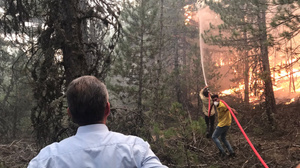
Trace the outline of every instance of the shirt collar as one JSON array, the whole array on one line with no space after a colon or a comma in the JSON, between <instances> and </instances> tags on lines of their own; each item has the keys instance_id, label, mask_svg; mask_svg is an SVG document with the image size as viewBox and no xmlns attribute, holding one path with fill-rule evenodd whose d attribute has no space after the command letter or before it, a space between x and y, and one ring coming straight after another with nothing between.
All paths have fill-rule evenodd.
<instances>
[{"instance_id":1,"label":"shirt collar","mask_svg":"<svg viewBox=\"0 0 300 168\"><path fill-rule=\"evenodd\" d=\"M104 124L94 124L90 125L80 126L77 130L76 136L77 135L79 135L84 133L97 132L105 133L109 132L109 131L108 127Z\"/></svg>"}]
</instances>

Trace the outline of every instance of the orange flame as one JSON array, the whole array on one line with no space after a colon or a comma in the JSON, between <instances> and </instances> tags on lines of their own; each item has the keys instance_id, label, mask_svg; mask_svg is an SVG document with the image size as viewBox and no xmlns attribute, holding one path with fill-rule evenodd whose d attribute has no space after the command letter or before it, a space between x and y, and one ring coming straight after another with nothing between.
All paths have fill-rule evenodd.
<instances>
[{"instance_id":1,"label":"orange flame","mask_svg":"<svg viewBox=\"0 0 300 168\"><path fill-rule=\"evenodd\" d=\"M289 101L291 102L286 102L285 104L287 105L292 103L295 102L295 98L293 98Z\"/></svg>"}]
</instances>

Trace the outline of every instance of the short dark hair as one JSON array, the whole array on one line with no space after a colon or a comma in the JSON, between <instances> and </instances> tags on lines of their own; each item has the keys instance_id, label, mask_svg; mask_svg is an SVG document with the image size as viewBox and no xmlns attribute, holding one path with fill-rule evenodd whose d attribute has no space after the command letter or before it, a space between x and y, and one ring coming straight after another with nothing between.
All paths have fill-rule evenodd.
<instances>
[{"instance_id":1,"label":"short dark hair","mask_svg":"<svg viewBox=\"0 0 300 168\"><path fill-rule=\"evenodd\" d=\"M83 76L73 80L69 85L66 93L68 105L72 118L73 122L82 125L96 124L103 120L105 108L108 101L108 93L105 85L99 80L93 76Z\"/></svg>"},{"instance_id":2,"label":"short dark hair","mask_svg":"<svg viewBox=\"0 0 300 168\"><path fill-rule=\"evenodd\" d=\"M203 90L203 94L206 98L207 96L208 98L209 90L208 88L204 88Z\"/></svg>"},{"instance_id":3,"label":"short dark hair","mask_svg":"<svg viewBox=\"0 0 300 168\"><path fill-rule=\"evenodd\" d=\"M211 99L218 98L220 97L216 94L212 94L214 95L211 95Z\"/></svg>"}]
</instances>

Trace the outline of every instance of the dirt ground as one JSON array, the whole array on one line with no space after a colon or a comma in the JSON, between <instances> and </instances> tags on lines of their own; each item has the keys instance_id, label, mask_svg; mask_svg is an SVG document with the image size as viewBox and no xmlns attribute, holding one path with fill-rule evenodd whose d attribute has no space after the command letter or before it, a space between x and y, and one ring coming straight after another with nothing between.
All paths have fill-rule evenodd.
<instances>
[{"instance_id":1,"label":"dirt ground","mask_svg":"<svg viewBox=\"0 0 300 168\"><path fill-rule=\"evenodd\" d=\"M297 164L300 164L300 101L299 99L289 105L283 104L277 104L277 112L274 116L276 123L274 127L270 126L267 116L264 112L264 105L252 105L248 108L232 99L226 100L226 102L236 109L239 113L237 117L245 132L264 161L270 168L295 168ZM235 122L234 121L228 134L228 139L236 153L236 157L232 158L226 157L221 159L218 155L218 151L212 140L204 137L201 140L201 149L202 153L199 153L199 159L204 162L196 167L219 168L259 168L264 167L251 148ZM36 154L35 145L29 138L20 138L19 140L15 140L8 144L0 144L0 168L21 168L26 167L28 163Z\"/></svg>"},{"instance_id":2,"label":"dirt ground","mask_svg":"<svg viewBox=\"0 0 300 168\"><path fill-rule=\"evenodd\" d=\"M234 103L235 101L226 100L226 102L236 109L239 113L237 117L245 132L264 162L271 168L295 168L300 162L300 109L300 100L298 99L297 101L288 105L284 104L278 104L276 113L274 116L276 122L273 128L270 126L267 116L264 112L264 105L251 105L249 109L241 104ZM236 153L236 157L232 158L226 157L221 159L218 155L218 150L212 141L207 143L207 147L206 151L209 157L204 158L206 163L207 167L232 168L259 168L264 167L263 165L253 151L235 122L234 121L228 134L228 139Z\"/></svg>"}]
</instances>

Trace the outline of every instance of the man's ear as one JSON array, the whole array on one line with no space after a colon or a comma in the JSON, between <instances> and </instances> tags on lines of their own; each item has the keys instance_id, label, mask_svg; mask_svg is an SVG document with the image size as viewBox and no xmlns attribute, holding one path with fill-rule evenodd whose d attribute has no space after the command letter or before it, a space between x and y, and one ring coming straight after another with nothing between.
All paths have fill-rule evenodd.
<instances>
[{"instance_id":1,"label":"man's ear","mask_svg":"<svg viewBox=\"0 0 300 168\"><path fill-rule=\"evenodd\" d=\"M110 113L110 104L111 103L107 102L104 115L107 117Z\"/></svg>"}]
</instances>

